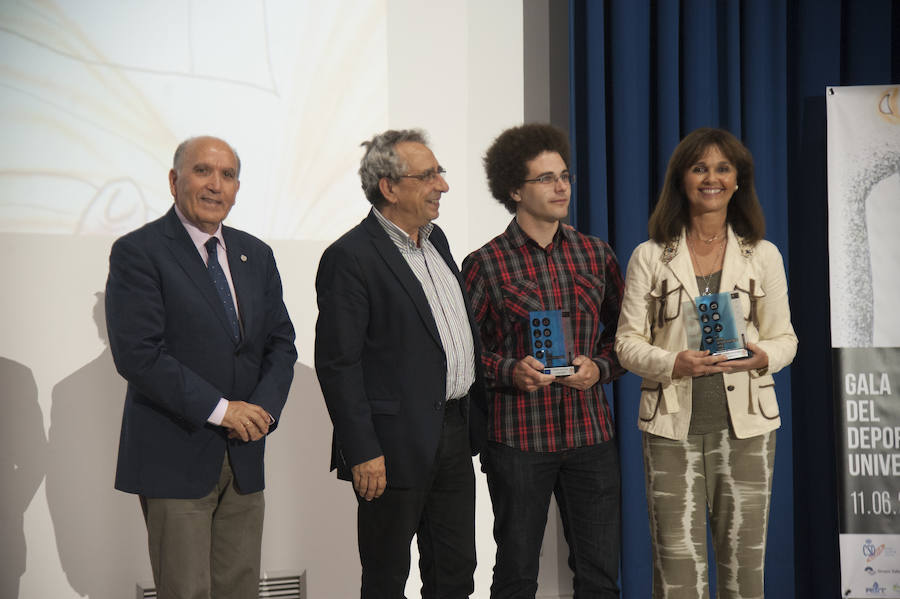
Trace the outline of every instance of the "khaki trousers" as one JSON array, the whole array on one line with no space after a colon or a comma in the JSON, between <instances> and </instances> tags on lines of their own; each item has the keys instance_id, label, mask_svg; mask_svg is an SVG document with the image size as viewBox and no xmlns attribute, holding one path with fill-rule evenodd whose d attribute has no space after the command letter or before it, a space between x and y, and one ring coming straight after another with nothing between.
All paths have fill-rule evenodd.
<instances>
[{"instance_id":1,"label":"khaki trousers","mask_svg":"<svg viewBox=\"0 0 900 599\"><path fill-rule=\"evenodd\" d=\"M140 498L148 533L149 552L158 599L256 599L258 594L264 503L263 491L243 495L238 491L226 453L218 483L207 496L197 499L182 499Z\"/></svg>"}]
</instances>

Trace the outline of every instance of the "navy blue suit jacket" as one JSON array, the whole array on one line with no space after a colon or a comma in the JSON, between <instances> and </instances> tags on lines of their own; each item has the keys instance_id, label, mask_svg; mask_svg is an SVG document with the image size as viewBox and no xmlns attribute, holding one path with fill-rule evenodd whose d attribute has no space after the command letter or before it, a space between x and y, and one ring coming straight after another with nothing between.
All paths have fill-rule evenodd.
<instances>
[{"instance_id":1,"label":"navy blue suit jacket","mask_svg":"<svg viewBox=\"0 0 900 599\"><path fill-rule=\"evenodd\" d=\"M424 482L435 458L443 421L446 387L446 358L428 301L418 280L373 213L326 249L321 259L316 280L319 315L316 327L315 368L334 427L332 463L340 478L349 479L351 467L384 454L388 486L412 487ZM466 306L475 347L476 380L469 393L468 419L473 455L483 447L486 439L486 406L478 335L467 300ZM429 238L459 281L465 299L464 288L443 231L436 225Z\"/></svg>"},{"instance_id":2,"label":"navy blue suit jacket","mask_svg":"<svg viewBox=\"0 0 900 599\"><path fill-rule=\"evenodd\" d=\"M173 208L166 215L118 239L112 247L106 293L106 314L110 345L117 369L127 382L115 485L120 490L150 497L173 498L199 498L209 493L218 480L223 459L227 450L239 490L251 493L264 489L263 457L266 438L250 443L227 439L227 430L206 422L221 397L260 405L275 418L274 430L289 390L297 355L294 345L294 331L282 298L281 280L270 247L245 232L222 226L243 329L242 339L234 341L220 300L201 257Z\"/></svg>"}]
</instances>

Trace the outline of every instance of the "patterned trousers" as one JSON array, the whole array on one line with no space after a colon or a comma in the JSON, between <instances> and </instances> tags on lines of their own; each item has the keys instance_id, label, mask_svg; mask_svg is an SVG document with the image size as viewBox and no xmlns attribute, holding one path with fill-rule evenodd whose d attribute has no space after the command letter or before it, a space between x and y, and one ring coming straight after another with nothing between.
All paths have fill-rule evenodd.
<instances>
[{"instance_id":1,"label":"patterned trousers","mask_svg":"<svg viewBox=\"0 0 900 599\"><path fill-rule=\"evenodd\" d=\"M708 511L716 562L717 599L761 599L764 595L764 561L775 449L775 431L747 439L735 439L727 429L717 432L690 436L682 442L644 433L642 441L650 527L653 549L653 599L709 599L706 515Z\"/></svg>"}]
</instances>

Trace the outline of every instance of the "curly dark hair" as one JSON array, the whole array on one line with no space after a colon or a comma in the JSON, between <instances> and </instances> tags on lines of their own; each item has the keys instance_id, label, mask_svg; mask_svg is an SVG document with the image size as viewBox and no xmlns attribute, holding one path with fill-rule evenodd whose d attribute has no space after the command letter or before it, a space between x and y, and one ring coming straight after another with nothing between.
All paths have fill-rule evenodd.
<instances>
[{"instance_id":1,"label":"curly dark hair","mask_svg":"<svg viewBox=\"0 0 900 599\"><path fill-rule=\"evenodd\" d=\"M753 245L765 235L765 218L755 190L753 157L747 147L731 133L723 129L699 128L688 134L676 147L669 161L659 199L650 217L648 225L650 239L665 244L678 238L684 229L689 226L689 204L684 189L684 177L690 167L698 161L709 148L715 146L736 167L738 187L728 204L726 220L737 234Z\"/></svg>"},{"instance_id":2,"label":"curly dark hair","mask_svg":"<svg viewBox=\"0 0 900 599\"><path fill-rule=\"evenodd\" d=\"M511 199L510 194L520 188L528 174L527 163L544 152L557 152L569 168L570 161L570 148L567 136L563 131L549 124L533 123L510 128L502 132L493 142L483 158L483 162L492 196L505 206L509 212L515 214L518 203Z\"/></svg>"}]
</instances>

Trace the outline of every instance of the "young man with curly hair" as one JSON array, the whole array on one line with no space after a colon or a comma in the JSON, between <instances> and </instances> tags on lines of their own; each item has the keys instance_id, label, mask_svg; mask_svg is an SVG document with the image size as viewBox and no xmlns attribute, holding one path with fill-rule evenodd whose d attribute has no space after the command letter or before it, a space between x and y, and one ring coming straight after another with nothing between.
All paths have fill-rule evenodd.
<instances>
[{"instance_id":1,"label":"young man with curly hair","mask_svg":"<svg viewBox=\"0 0 900 599\"><path fill-rule=\"evenodd\" d=\"M568 140L563 132L547 124L529 124L505 130L490 146L483 161L492 195L515 215L506 230L464 260L463 273L483 347L483 362L488 388L488 446L481 456L494 510L494 536L498 547L490 598L535 597L540 554L551 494L556 497L570 554L568 562L574 574L574 597L618 597L620 518L619 467L612 416L602 386L623 374L613 347L624 283L615 255L604 241L582 234L560 221L567 217L571 193ZM543 373L544 366L532 353L530 311L561 310L570 319L574 374L559 377Z\"/></svg>"}]
</instances>

